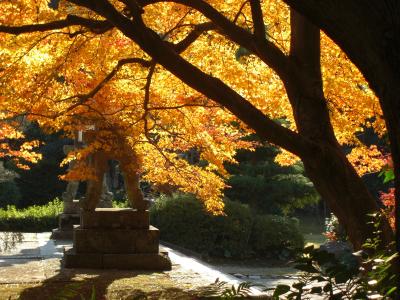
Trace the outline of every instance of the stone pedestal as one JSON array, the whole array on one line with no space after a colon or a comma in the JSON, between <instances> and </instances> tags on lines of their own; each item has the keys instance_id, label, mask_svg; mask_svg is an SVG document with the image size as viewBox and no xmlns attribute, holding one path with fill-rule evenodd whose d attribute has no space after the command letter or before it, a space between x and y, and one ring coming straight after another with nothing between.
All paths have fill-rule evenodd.
<instances>
[{"instance_id":1,"label":"stone pedestal","mask_svg":"<svg viewBox=\"0 0 400 300\"><path fill-rule=\"evenodd\" d=\"M73 248L65 249L64 256L64 264L66 268L84 268L125 269L150 270L171 270L171 264L167 252L159 252L159 232L157 228L149 225L149 218L148 211L140 212L134 209L102 208L98 208L92 212L82 211L80 226L74 226L73 237Z\"/></svg>"},{"instance_id":2,"label":"stone pedestal","mask_svg":"<svg viewBox=\"0 0 400 300\"><path fill-rule=\"evenodd\" d=\"M58 228L52 230L51 239L73 239L73 226L80 224L80 211L79 200L74 200L72 201L64 201L64 207L63 212L58 216L59 224Z\"/></svg>"}]
</instances>

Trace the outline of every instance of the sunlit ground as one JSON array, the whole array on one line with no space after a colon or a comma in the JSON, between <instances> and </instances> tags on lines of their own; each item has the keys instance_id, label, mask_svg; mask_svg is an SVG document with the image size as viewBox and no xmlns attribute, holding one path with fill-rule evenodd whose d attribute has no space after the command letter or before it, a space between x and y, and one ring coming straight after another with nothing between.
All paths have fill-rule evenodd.
<instances>
[{"instance_id":1,"label":"sunlit ground","mask_svg":"<svg viewBox=\"0 0 400 300\"><path fill-rule=\"evenodd\" d=\"M173 263L173 271L161 272L140 272L136 271L65 269L61 266L62 248L66 245L70 245L73 241L63 241L55 242L48 239L51 233L0 233L1 246L0 265L0 299L25 299L29 300L42 299L91 299L94 294L96 299L195 299L209 290L209 286L218 278L222 281L226 281L229 286L240 283L240 280L225 274L193 258L188 257L174 250L167 248Z\"/></svg>"},{"instance_id":2,"label":"sunlit ground","mask_svg":"<svg viewBox=\"0 0 400 300\"><path fill-rule=\"evenodd\" d=\"M75 270L62 268L60 262L63 246L72 245L72 241L61 241L55 242L49 239L50 233L3 233L0 236L0 299L74 299L101 299L197 299L207 291L216 278L228 283L227 287L245 281L262 284L271 287L281 284L287 284L295 280L297 271L284 262L265 261L261 260L247 261L218 262L211 265L167 247L173 264L173 270L166 272L142 272L107 270ZM322 234L323 224L318 220L305 218L301 220L300 227L307 244L318 246L326 241Z\"/></svg>"}]
</instances>

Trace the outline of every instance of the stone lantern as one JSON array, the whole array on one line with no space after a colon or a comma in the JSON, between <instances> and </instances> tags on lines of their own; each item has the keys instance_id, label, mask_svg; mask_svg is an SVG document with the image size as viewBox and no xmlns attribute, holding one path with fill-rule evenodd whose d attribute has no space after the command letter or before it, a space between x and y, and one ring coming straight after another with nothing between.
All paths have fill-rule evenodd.
<instances>
[{"instance_id":1,"label":"stone lantern","mask_svg":"<svg viewBox=\"0 0 400 300\"><path fill-rule=\"evenodd\" d=\"M80 224L80 200L75 198L79 187L79 181L68 181L66 189L62 195L63 205L63 212L58 217L58 228L52 230L51 239L72 239L73 235L72 233L74 225ZM102 190L98 207L112 207L113 194L108 189L108 188L105 176L104 175ZM79 148L83 147L83 131L81 130L76 132L73 145L64 145L63 150L65 155ZM69 169L73 168L75 162L70 162L68 168Z\"/></svg>"},{"instance_id":2,"label":"stone lantern","mask_svg":"<svg viewBox=\"0 0 400 300\"><path fill-rule=\"evenodd\" d=\"M95 179L88 181L86 197L81 206L81 214L80 225L74 226L73 235L73 247L64 250L64 264L66 268L93 268L116 269L159 270L171 270L171 262L167 253L159 250L159 232L157 228L150 226L148 206L139 187L139 176L138 169L133 167L137 160L133 151L124 140L118 140L118 148L122 150L120 155L99 150L91 156L89 164L95 171ZM110 158L118 160L123 174L128 197L132 208L96 208L101 196L101 188L103 183L104 173L107 169L107 162ZM94 140L96 135L96 130L89 130L84 132L84 140L88 143Z\"/></svg>"}]
</instances>

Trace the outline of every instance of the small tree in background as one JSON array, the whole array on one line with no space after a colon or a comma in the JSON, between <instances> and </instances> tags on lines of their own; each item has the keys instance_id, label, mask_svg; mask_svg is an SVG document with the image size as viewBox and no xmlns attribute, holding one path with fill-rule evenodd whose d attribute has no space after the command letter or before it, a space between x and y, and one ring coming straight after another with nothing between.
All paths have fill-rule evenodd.
<instances>
[{"instance_id":1,"label":"small tree in background","mask_svg":"<svg viewBox=\"0 0 400 300\"><path fill-rule=\"evenodd\" d=\"M254 151L242 150L238 151L236 158L239 163L234 165L230 165L226 168L232 175L227 182L230 187L225 190L225 194L229 199L239 201L243 203L249 204L252 209L262 213L286 215L291 213L296 209L318 203L320 196L316 191L311 181L305 176L303 167L301 163L297 163L291 166L281 166L273 160L280 151L276 148L267 143L263 143Z\"/></svg>"}]
</instances>

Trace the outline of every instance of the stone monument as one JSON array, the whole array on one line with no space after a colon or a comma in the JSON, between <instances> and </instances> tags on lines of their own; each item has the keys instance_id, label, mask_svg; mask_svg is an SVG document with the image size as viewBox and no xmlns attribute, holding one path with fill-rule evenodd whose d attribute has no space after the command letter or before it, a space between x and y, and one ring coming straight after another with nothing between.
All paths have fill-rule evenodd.
<instances>
[{"instance_id":1,"label":"stone monument","mask_svg":"<svg viewBox=\"0 0 400 300\"><path fill-rule=\"evenodd\" d=\"M147 205L139 186L139 171L137 159L131 147L125 144L123 140L119 140L118 148L120 153L108 153L100 150L92 155L89 164L95 171L95 178L88 181L88 185L85 200L82 204L80 225L74 226L73 235L73 248L65 248L63 261L66 268L92 268L115 269L158 270L171 270L171 263L167 252L159 251L159 232L157 228L150 226ZM104 182L104 173L107 168L107 160L114 157L119 161L130 203L133 208L96 208L101 196L101 187ZM90 133L86 138L91 139Z\"/></svg>"}]
</instances>

